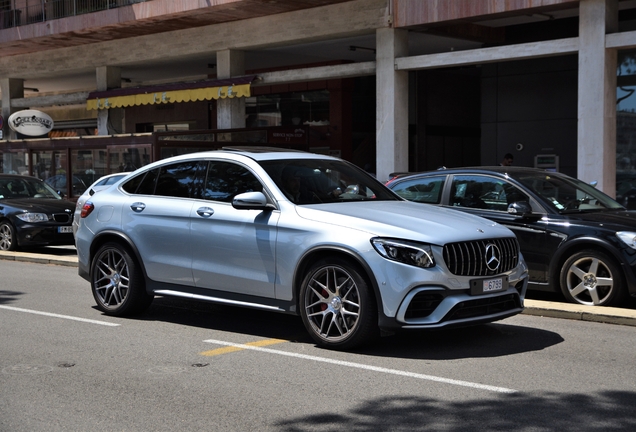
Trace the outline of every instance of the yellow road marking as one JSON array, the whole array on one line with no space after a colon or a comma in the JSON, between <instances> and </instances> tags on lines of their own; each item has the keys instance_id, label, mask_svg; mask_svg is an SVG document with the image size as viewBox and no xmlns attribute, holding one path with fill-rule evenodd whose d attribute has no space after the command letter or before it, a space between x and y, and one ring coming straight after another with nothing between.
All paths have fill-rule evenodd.
<instances>
[{"instance_id":1,"label":"yellow road marking","mask_svg":"<svg viewBox=\"0 0 636 432\"><path fill-rule=\"evenodd\" d=\"M199 354L206 356L213 356L225 354L233 352L245 350L242 348L231 346L221 348L205 351ZM261 347L288 342L288 340L274 339L267 339L265 340L257 341L244 344L248 346Z\"/></svg>"}]
</instances>

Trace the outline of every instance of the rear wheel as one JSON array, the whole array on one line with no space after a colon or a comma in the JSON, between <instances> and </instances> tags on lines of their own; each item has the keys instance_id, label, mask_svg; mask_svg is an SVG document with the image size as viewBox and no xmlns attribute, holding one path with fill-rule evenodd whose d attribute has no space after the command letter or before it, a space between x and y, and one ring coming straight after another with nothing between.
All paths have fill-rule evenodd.
<instances>
[{"instance_id":1,"label":"rear wheel","mask_svg":"<svg viewBox=\"0 0 636 432\"><path fill-rule=\"evenodd\" d=\"M99 309L109 315L122 316L140 313L147 309L154 297L146 293L143 276L137 264L125 247L116 243L107 243L101 247L95 256L91 268L91 289Z\"/></svg>"},{"instance_id":2,"label":"rear wheel","mask_svg":"<svg viewBox=\"0 0 636 432\"><path fill-rule=\"evenodd\" d=\"M579 252L567 259L561 271L560 280L562 292L570 302L586 305L604 306L613 305L618 305L627 297L620 268L613 259L601 252L592 249Z\"/></svg>"},{"instance_id":3,"label":"rear wheel","mask_svg":"<svg viewBox=\"0 0 636 432\"><path fill-rule=\"evenodd\" d=\"M13 251L17 249L17 242L16 237L15 230L12 224L8 221L4 221L0 223L0 251Z\"/></svg>"},{"instance_id":4,"label":"rear wheel","mask_svg":"<svg viewBox=\"0 0 636 432\"><path fill-rule=\"evenodd\" d=\"M300 298L301 315L306 328L317 344L327 348L348 349L370 342L378 335L377 314L376 306L368 285L355 265L346 260L338 258L320 260L310 268L305 277L301 287Z\"/></svg>"}]
</instances>

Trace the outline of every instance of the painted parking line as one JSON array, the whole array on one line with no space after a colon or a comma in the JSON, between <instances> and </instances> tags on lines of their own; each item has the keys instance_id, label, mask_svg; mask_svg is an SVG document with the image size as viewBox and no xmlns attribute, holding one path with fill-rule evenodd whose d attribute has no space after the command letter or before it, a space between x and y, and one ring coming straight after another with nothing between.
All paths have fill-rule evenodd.
<instances>
[{"instance_id":1,"label":"painted parking line","mask_svg":"<svg viewBox=\"0 0 636 432\"><path fill-rule=\"evenodd\" d=\"M120 326L120 324L113 323L82 318L76 317L45 312L14 307L8 306L0 305L0 309L4 309L14 311L28 313L45 316L59 318L76 321L84 322L88 323L114 327L116 326Z\"/></svg>"},{"instance_id":2,"label":"painted parking line","mask_svg":"<svg viewBox=\"0 0 636 432\"><path fill-rule=\"evenodd\" d=\"M214 356L244 350L247 348L237 345L233 346L225 346L227 347L206 351L201 353L201 355L208 356ZM289 342L288 340L274 339L268 339L259 341L247 343L246 346L255 347L260 347L272 345L282 343Z\"/></svg>"},{"instance_id":3,"label":"painted parking line","mask_svg":"<svg viewBox=\"0 0 636 432\"><path fill-rule=\"evenodd\" d=\"M221 345L234 350L232 351L245 350L251 350L273 354L332 364L342 366L383 373L424 380L488 391L500 393L517 393L517 390L459 380L451 379L429 375L379 367L357 363L330 359L326 358L295 353L271 349L251 344L237 344L220 340L208 339L203 342Z\"/></svg>"}]
</instances>

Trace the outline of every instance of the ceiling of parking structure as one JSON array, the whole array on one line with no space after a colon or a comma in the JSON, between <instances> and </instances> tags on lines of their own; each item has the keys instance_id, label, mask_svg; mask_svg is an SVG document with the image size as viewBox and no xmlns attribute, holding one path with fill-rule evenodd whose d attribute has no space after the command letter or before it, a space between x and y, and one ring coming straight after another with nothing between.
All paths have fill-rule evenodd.
<instances>
[{"instance_id":1,"label":"ceiling of parking structure","mask_svg":"<svg viewBox=\"0 0 636 432\"><path fill-rule=\"evenodd\" d=\"M300 68L304 65L324 63L336 61L345 62L366 62L375 60L376 37L374 33L369 35L336 39L318 42L257 50L249 50L245 52L245 69L247 74L257 74L261 71L289 68ZM214 77L216 73L216 57L203 54L186 58L171 57L157 61L125 66L121 67L122 87L128 87L198 80ZM96 83L95 71L59 76L50 76L25 80L24 87L30 89L25 92L26 97L74 91L94 91ZM409 34L409 54L416 55L479 48L481 43L440 36L413 32ZM38 89L37 93L31 89Z\"/></svg>"},{"instance_id":2,"label":"ceiling of parking structure","mask_svg":"<svg viewBox=\"0 0 636 432\"><path fill-rule=\"evenodd\" d=\"M223 23L289 12L351 1L347 0L218 0L214 6L201 8L198 1L195 8L187 9L187 2L176 2L172 0L154 0L104 11L74 16L12 28L0 30L0 51L3 56L16 55L51 49L61 48L114 40ZM99 16L99 28L93 25L96 15Z\"/></svg>"}]
</instances>

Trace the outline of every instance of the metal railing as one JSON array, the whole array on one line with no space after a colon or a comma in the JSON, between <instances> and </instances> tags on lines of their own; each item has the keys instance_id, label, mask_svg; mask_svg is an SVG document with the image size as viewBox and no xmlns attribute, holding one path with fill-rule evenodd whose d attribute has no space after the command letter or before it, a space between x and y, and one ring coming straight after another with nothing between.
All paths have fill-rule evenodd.
<instances>
[{"instance_id":1,"label":"metal railing","mask_svg":"<svg viewBox=\"0 0 636 432\"><path fill-rule=\"evenodd\" d=\"M116 8L150 0L0 0L0 30L3 29L47 21L72 16Z\"/></svg>"}]
</instances>

